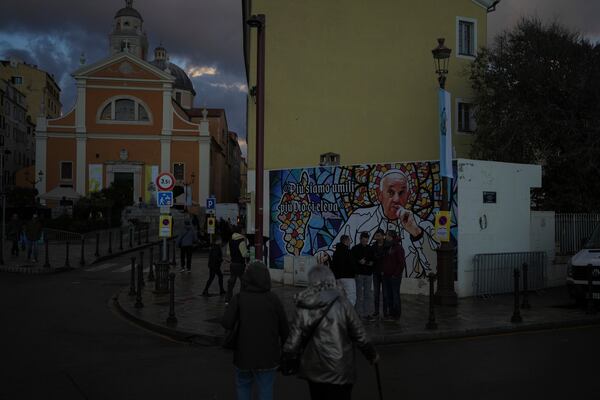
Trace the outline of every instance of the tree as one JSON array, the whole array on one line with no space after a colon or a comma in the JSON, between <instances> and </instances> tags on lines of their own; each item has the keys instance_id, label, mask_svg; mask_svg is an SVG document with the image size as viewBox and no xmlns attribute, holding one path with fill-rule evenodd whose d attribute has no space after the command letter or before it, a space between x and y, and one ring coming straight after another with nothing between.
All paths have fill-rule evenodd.
<instances>
[{"instance_id":1,"label":"tree","mask_svg":"<svg viewBox=\"0 0 600 400\"><path fill-rule=\"evenodd\" d=\"M536 19L522 19L512 31L506 31L496 38L492 47L482 49L470 70L470 79L475 93L477 130L471 156L475 158L508 162L541 164L543 169L543 188L535 193L534 201L539 208L572 212L597 211L600 194L600 97L600 48L556 23L545 25Z\"/></svg>"}]
</instances>

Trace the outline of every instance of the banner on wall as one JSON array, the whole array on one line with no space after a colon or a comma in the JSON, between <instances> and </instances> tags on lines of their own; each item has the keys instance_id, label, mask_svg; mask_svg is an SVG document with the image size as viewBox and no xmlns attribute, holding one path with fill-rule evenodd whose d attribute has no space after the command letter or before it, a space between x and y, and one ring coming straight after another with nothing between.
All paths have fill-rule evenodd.
<instances>
[{"instance_id":1,"label":"banner on wall","mask_svg":"<svg viewBox=\"0 0 600 400\"><path fill-rule=\"evenodd\" d=\"M449 92L443 89L439 89L439 105L440 127L440 175L446 177L453 178L453 153L451 125L451 96Z\"/></svg>"},{"instance_id":2,"label":"banner on wall","mask_svg":"<svg viewBox=\"0 0 600 400\"><path fill-rule=\"evenodd\" d=\"M157 189L155 183L157 177L159 173L159 166L155 165L145 165L145 182L144 180L145 193L144 198L146 203L152 204L156 204L156 193Z\"/></svg>"},{"instance_id":3,"label":"banner on wall","mask_svg":"<svg viewBox=\"0 0 600 400\"><path fill-rule=\"evenodd\" d=\"M435 218L441 206L440 189L441 185L440 162L419 162L346 166L336 166L270 171L270 265L282 269L285 255L301 256L306 255L315 256L322 262L332 258L335 247L343 235L349 235L353 246L359 243L362 231L368 233L370 243L374 243L376 231L395 231L404 250L406 259L405 277L419 279L436 270L436 250L440 244L435 231ZM451 240L456 240L457 229L454 211L450 232ZM457 198L455 184L452 199L453 210Z\"/></svg>"},{"instance_id":4,"label":"banner on wall","mask_svg":"<svg viewBox=\"0 0 600 400\"><path fill-rule=\"evenodd\" d=\"M88 184L89 188L89 192L97 192L103 189L103 164L89 164L89 175L88 173L89 180Z\"/></svg>"}]
</instances>

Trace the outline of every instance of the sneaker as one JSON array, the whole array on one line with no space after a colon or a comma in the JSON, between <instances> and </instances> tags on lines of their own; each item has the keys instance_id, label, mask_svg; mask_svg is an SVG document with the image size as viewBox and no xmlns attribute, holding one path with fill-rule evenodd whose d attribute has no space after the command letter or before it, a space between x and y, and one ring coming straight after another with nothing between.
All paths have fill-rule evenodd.
<instances>
[{"instance_id":1,"label":"sneaker","mask_svg":"<svg viewBox=\"0 0 600 400\"><path fill-rule=\"evenodd\" d=\"M393 322L397 320L393 317L394 316L389 315L385 315L384 317L384 321L389 322Z\"/></svg>"},{"instance_id":2,"label":"sneaker","mask_svg":"<svg viewBox=\"0 0 600 400\"><path fill-rule=\"evenodd\" d=\"M182 273L186 272L186 269L184 268L182 268L178 271L181 273Z\"/></svg>"},{"instance_id":3,"label":"sneaker","mask_svg":"<svg viewBox=\"0 0 600 400\"><path fill-rule=\"evenodd\" d=\"M206 291L201 294L203 297L209 297L210 296L208 292L207 293Z\"/></svg>"},{"instance_id":4,"label":"sneaker","mask_svg":"<svg viewBox=\"0 0 600 400\"><path fill-rule=\"evenodd\" d=\"M188 270L185 272L190 273L192 272L191 269L186 269Z\"/></svg>"},{"instance_id":5,"label":"sneaker","mask_svg":"<svg viewBox=\"0 0 600 400\"><path fill-rule=\"evenodd\" d=\"M367 322L374 322L378 320L378 319L379 318L374 315L369 315L371 316L367 316L366 319Z\"/></svg>"},{"instance_id":6,"label":"sneaker","mask_svg":"<svg viewBox=\"0 0 600 400\"><path fill-rule=\"evenodd\" d=\"M227 292L223 290L221 290L219 294L221 296L226 295Z\"/></svg>"}]
</instances>

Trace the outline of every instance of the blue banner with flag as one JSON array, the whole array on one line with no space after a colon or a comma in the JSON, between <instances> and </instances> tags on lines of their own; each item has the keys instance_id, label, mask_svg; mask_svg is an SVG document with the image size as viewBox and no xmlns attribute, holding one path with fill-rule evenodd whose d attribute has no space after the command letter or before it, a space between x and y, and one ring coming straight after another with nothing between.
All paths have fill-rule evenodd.
<instances>
[{"instance_id":1,"label":"blue banner with flag","mask_svg":"<svg viewBox=\"0 0 600 400\"><path fill-rule=\"evenodd\" d=\"M451 119L451 96L449 92L443 89L439 89L439 105L440 127L440 175L446 177L453 178L453 170L452 166L453 156L452 140Z\"/></svg>"}]
</instances>

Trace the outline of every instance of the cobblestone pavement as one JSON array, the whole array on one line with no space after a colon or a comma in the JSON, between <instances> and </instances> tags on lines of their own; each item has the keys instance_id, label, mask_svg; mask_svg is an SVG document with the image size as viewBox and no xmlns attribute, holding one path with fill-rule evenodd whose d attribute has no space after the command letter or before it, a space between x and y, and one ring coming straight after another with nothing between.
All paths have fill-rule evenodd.
<instances>
[{"instance_id":1,"label":"cobblestone pavement","mask_svg":"<svg viewBox=\"0 0 600 400\"><path fill-rule=\"evenodd\" d=\"M374 341L378 343L393 343L480 335L588 324L600 322L600 314L588 315L585 310L575 306L569 298L564 286L535 292L530 295L531 310L521 310L523 323L512 323L513 295L501 295L486 299L474 298L460 299L457 307L436 307L437 330L427 330L429 300L427 296L417 295L402 295L402 318L397 322L379 321L365 324ZM218 295L218 283L213 281L209 298L201 295L208 276L207 260L205 256L195 255L191 273L179 273L177 267L170 270L176 272L175 289L175 312L178 321L176 325L168 325L166 321L169 311L169 296L165 294L154 294L154 282L146 282L142 298L144 308L135 308L136 296L128 296L129 289L122 289L115 297L115 301L126 316L147 328L183 340L196 341L202 343L218 343L224 332L219 323L226 306L224 297ZM295 310L293 297L301 288L273 284L273 291L279 295L291 321ZM225 286L229 276L225 275Z\"/></svg>"}]
</instances>

